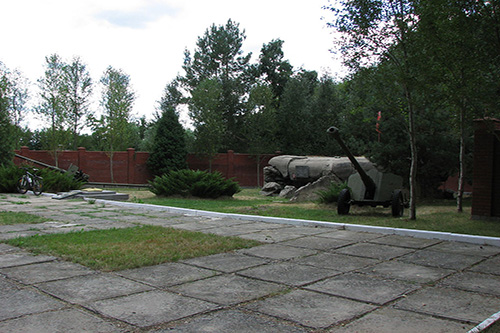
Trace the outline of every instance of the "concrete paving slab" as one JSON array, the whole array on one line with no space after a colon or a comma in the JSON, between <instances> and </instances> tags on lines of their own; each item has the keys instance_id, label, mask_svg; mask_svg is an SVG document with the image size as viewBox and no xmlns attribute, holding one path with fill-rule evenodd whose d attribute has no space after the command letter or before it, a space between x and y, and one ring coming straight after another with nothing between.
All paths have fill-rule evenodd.
<instances>
[{"instance_id":1,"label":"concrete paving slab","mask_svg":"<svg viewBox=\"0 0 500 333\"><path fill-rule=\"evenodd\" d=\"M490 258L470 268L470 270L485 273L500 275L500 255L495 256L497 257Z\"/></svg>"},{"instance_id":2,"label":"concrete paving slab","mask_svg":"<svg viewBox=\"0 0 500 333\"><path fill-rule=\"evenodd\" d=\"M455 272L452 270L426 266L417 265L398 261L387 261L363 270L364 273L372 274L389 278L397 279L419 283L431 283L439 280Z\"/></svg>"},{"instance_id":3,"label":"concrete paving slab","mask_svg":"<svg viewBox=\"0 0 500 333\"><path fill-rule=\"evenodd\" d=\"M274 333L279 332L296 333L307 332L308 330L293 325L293 324L271 317L251 312L230 309L232 310L222 310L193 318L165 329L150 331L155 333L178 332L191 332L210 333L208 332L229 333L241 332L250 333Z\"/></svg>"},{"instance_id":4,"label":"concrete paving slab","mask_svg":"<svg viewBox=\"0 0 500 333\"><path fill-rule=\"evenodd\" d=\"M268 298L246 305L246 308L280 318L298 323L302 325L316 329L326 328L343 321L350 320L363 314L375 309L375 306L346 299L310 291L300 290L295 290L286 294Z\"/></svg>"},{"instance_id":5,"label":"concrete paving slab","mask_svg":"<svg viewBox=\"0 0 500 333\"><path fill-rule=\"evenodd\" d=\"M338 239L342 239L352 241L358 242L365 241L377 238L383 237L383 235L374 233L365 232L361 232L346 230L334 230L336 231L322 233L319 237L329 237Z\"/></svg>"},{"instance_id":6,"label":"concrete paving slab","mask_svg":"<svg viewBox=\"0 0 500 333\"><path fill-rule=\"evenodd\" d=\"M458 254L479 256L488 257L494 255L500 254L500 247L493 246L487 245L482 245L472 244L460 242L443 242L436 245L429 247L428 250L435 251L440 251L450 253Z\"/></svg>"},{"instance_id":7,"label":"concrete paving slab","mask_svg":"<svg viewBox=\"0 0 500 333\"><path fill-rule=\"evenodd\" d=\"M255 256L263 258L276 259L282 259L280 260L297 258L312 255L317 253L317 251L308 249L294 247L275 244L265 244L267 245L257 246L252 248L239 250L237 252L241 253Z\"/></svg>"},{"instance_id":8,"label":"concrete paving slab","mask_svg":"<svg viewBox=\"0 0 500 333\"><path fill-rule=\"evenodd\" d=\"M0 297L1 301L0 312L0 321L2 320L14 318L24 315L37 313L51 310L60 309L66 306L65 304L57 300L46 295L44 295L32 289L27 288L23 289L16 289L9 288L0 290Z\"/></svg>"},{"instance_id":9,"label":"concrete paving slab","mask_svg":"<svg viewBox=\"0 0 500 333\"><path fill-rule=\"evenodd\" d=\"M238 275L246 276L257 279L285 284L289 286L300 286L312 283L328 277L340 274L341 272L329 269L321 268L314 268L310 266L297 264L298 263L285 262L280 263L273 263L252 268L238 272Z\"/></svg>"},{"instance_id":10,"label":"concrete paving slab","mask_svg":"<svg viewBox=\"0 0 500 333\"><path fill-rule=\"evenodd\" d=\"M0 272L8 277L24 284L32 284L56 280L93 273L94 271L84 266L78 264L62 261L51 261L42 263L19 266L7 268L0 268Z\"/></svg>"},{"instance_id":11,"label":"concrete paving slab","mask_svg":"<svg viewBox=\"0 0 500 333\"><path fill-rule=\"evenodd\" d=\"M8 245L4 243L0 243L0 254L3 254L16 252L20 252L21 250L20 248Z\"/></svg>"},{"instance_id":12,"label":"concrete paving slab","mask_svg":"<svg viewBox=\"0 0 500 333\"><path fill-rule=\"evenodd\" d=\"M149 291L143 293L93 302L87 305L87 307L104 315L121 320L140 327L145 327L159 324L170 321L176 320L211 310L218 309L218 305L208 302L187 297L164 291Z\"/></svg>"},{"instance_id":13,"label":"concrete paving slab","mask_svg":"<svg viewBox=\"0 0 500 333\"><path fill-rule=\"evenodd\" d=\"M256 280L231 274L227 275L218 276L169 288L169 290L185 295L215 303L225 305L230 305L252 300L285 290L285 286L274 283Z\"/></svg>"},{"instance_id":14,"label":"concrete paving slab","mask_svg":"<svg viewBox=\"0 0 500 333\"><path fill-rule=\"evenodd\" d=\"M352 241L331 238L327 238L314 236L305 236L307 237L298 238L293 240L282 242L279 244L297 247L313 249L326 251L335 249L349 245L353 243Z\"/></svg>"},{"instance_id":15,"label":"concrete paving slab","mask_svg":"<svg viewBox=\"0 0 500 333\"><path fill-rule=\"evenodd\" d=\"M500 298L491 296L486 296L466 291L463 291L451 288L432 287L421 290L398 301L394 306L399 309L407 310L463 321L470 322L476 324L480 323L490 315L497 312L500 307Z\"/></svg>"},{"instance_id":16,"label":"concrete paving slab","mask_svg":"<svg viewBox=\"0 0 500 333\"><path fill-rule=\"evenodd\" d=\"M46 262L56 260L56 258L52 256L42 255L34 255L24 251L22 252L18 252L8 253L0 255L0 268L4 268L24 265L36 263Z\"/></svg>"},{"instance_id":17,"label":"concrete paving slab","mask_svg":"<svg viewBox=\"0 0 500 333\"><path fill-rule=\"evenodd\" d=\"M462 272L449 277L439 283L440 286L446 286L464 290L477 292L486 294L490 294L496 296L500 296L500 276L488 274L473 272Z\"/></svg>"},{"instance_id":18,"label":"concrete paving slab","mask_svg":"<svg viewBox=\"0 0 500 333\"><path fill-rule=\"evenodd\" d=\"M18 232L4 233L0 234L0 241L3 241L17 238L24 237L28 237L36 235L43 233L42 232L38 230L34 230L30 231L22 231Z\"/></svg>"},{"instance_id":19,"label":"concrete paving slab","mask_svg":"<svg viewBox=\"0 0 500 333\"><path fill-rule=\"evenodd\" d=\"M345 325L335 327L329 330L329 332L352 332L375 333L400 332L409 333L416 333L429 332L438 333L461 332L466 332L474 326L466 323L459 323L454 321L431 317L411 312L388 308L384 308L370 313L355 321Z\"/></svg>"},{"instance_id":20,"label":"concrete paving slab","mask_svg":"<svg viewBox=\"0 0 500 333\"><path fill-rule=\"evenodd\" d=\"M408 248L421 249L437 244L441 242L440 240L419 238L396 235L387 235L382 237L369 240L367 240L371 243L389 245Z\"/></svg>"},{"instance_id":21,"label":"concrete paving slab","mask_svg":"<svg viewBox=\"0 0 500 333\"><path fill-rule=\"evenodd\" d=\"M62 280L55 281L37 284L36 287L45 292L71 303L78 304L114 297L127 295L153 289L146 285L131 281L127 279L105 273L79 276Z\"/></svg>"},{"instance_id":22,"label":"concrete paving slab","mask_svg":"<svg viewBox=\"0 0 500 333\"><path fill-rule=\"evenodd\" d=\"M384 304L401 297L419 288L420 285L408 283L401 281L386 279L374 276L356 273L347 273L345 274L336 276L305 287L307 289L330 294L349 298L355 300L377 304Z\"/></svg>"},{"instance_id":23,"label":"concrete paving slab","mask_svg":"<svg viewBox=\"0 0 500 333\"><path fill-rule=\"evenodd\" d=\"M236 226L225 226L223 227L219 227L211 228L207 231L210 233L221 236L238 236L250 233L250 232L242 230ZM176 227L183 228L181 227L183 226L179 225L174 226Z\"/></svg>"},{"instance_id":24,"label":"concrete paving slab","mask_svg":"<svg viewBox=\"0 0 500 333\"><path fill-rule=\"evenodd\" d=\"M382 260L389 260L412 252L415 250L410 249L392 246L386 245L366 243L356 243L356 244L347 246L336 250L333 252L344 254L357 256L370 258Z\"/></svg>"},{"instance_id":25,"label":"concrete paving slab","mask_svg":"<svg viewBox=\"0 0 500 333\"><path fill-rule=\"evenodd\" d=\"M286 229L269 230L265 230L248 234L242 235L242 238L249 239L270 243L280 242L298 238L305 236L303 234L298 232L295 228L284 228Z\"/></svg>"},{"instance_id":26,"label":"concrete paving slab","mask_svg":"<svg viewBox=\"0 0 500 333\"><path fill-rule=\"evenodd\" d=\"M480 256L458 254L436 251L426 250L420 250L403 256L397 259L399 261L421 265L448 269L461 270L477 263L484 259L484 257Z\"/></svg>"},{"instance_id":27,"label":"concrete paving slab","mask_svg":"<svg viewBox=\"0 0 500 333\"><path fill-rule=\"evenodd\" d=\"M26 333L43 333L66 332L100 332L104 333L121 332L125 331L123 327L116 326L112 323L104 320L96 316L77 309L64 309L62 310L51 311L30 315L24 316L20 318L13 319L0 322L0 332L7 333L21 332Z\"/></svg>"},{"instance_id":28,"label":"concrete paving slab","mask_svg":"<svg viewBox=\"0 0 500 333\"><path fill-rule=\"evenodd\" d=\"M223 253L209 256L194 258L181 261L187 264L198 266L223 272L228 273L239 271L244 269L261 265L268 263L270 261L267 259L259 258L246 255L239 253L232 252L228 253Z\"/></svg>"},{"instance_id":29,"label":"concrete paving slab","mask_svg":"<svg viewBox=\"0 0 500 333\"><path fill-rule=\"evenodd\" d=\"M340 254L328 253L323 252L318 254L302 258L291 260L294 262L301 264L305 264L317 267L326 268L335 270L343 272L347 272L360 269L365 267L374 265L380 262L379 260L375 259L358 257Z\"/></svg>"},{"instance_id":30,"label":"concrete paving slab","mask_svg":"<svg viewBox=\"0 0 500 333\"><path fill-rule=\"evenodd\" d=\"M214 276L218 274L216 271L195 267L180 263L167 263L163 264L121 271L115 274L137 281L146 283L158 287L166 287Z\"/></svg>"}]
</instances>

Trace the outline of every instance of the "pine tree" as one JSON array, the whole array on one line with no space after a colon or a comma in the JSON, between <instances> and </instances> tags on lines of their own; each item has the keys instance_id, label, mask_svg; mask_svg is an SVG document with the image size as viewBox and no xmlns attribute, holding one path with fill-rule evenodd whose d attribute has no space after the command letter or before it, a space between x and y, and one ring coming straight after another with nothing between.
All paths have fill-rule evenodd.
<instances>
[{"instance_id":1,"label":"pine tree","mask_svg":"<svg viewBox=\"0 0 500 333\"><path fill-rule=\"evenodd\" d=\"M152 173L156 175L161 175L172 170L178 170L187 168L186 158L187 154L184 130L180 123L175 109L164 100L161 105L162 114L156 125L156 133L154 137L153 147L148 160L148 166Z\"/></svg>"}]
</instances>

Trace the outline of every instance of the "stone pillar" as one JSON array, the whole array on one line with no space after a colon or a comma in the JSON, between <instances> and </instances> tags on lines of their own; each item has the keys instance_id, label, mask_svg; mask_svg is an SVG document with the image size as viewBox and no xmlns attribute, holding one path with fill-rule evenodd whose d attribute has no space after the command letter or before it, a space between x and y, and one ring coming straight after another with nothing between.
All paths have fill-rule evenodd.
<instances>
[{"instance_id":1,"label":"stone pillar","mask_svg":"<svg viewBox=\"0 0 500 333\"><path fill-rule=\"evenodd\" d=\"M475 121L476 128L474 135L474 152L473 175L473 186L472 217L474 219L484 217L500 219L500 120L496 119L481 119Z\"/></svg>"},{"instance_id":2,"label":"stone pillar","mask_svg":"<svg viewBox=\"0 0 500 333\"><path fill-rule=\"evenodd\" d=\"M232 150L228 150L227 153L227 178L233 178L234 176L234 151Z\"/></svg>"},{"instance_id":3,"label":"stone pillar","mask_svg":"<svg viewBox=\"0 0 500 333\"><path fill-rule=\"evenodd\" d=\"M84 172L85 173L87 168L86 157L86 148L82 147L78 147L77 149L78 153L78 157L77 164L78 168Z\"/></svg>"},{"instance_id":4,"label":"stone pillar","mask_svg":"<svg viewBox=\"0 0 500 333\"><path fill-rule=\"evenodd\" d=\"M132 184L135 182L135 149L133 148L128 148L127 151L128 158L127 159L127 183Z\"/></svg>"}]
</instances>

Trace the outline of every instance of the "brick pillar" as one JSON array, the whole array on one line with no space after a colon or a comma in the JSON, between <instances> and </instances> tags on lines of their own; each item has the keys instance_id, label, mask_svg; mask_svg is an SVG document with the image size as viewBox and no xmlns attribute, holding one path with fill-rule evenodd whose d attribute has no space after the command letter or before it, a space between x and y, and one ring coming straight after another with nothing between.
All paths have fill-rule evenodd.
<instances>
[{"instance_id":1,"label":"brick pillar","mask_svg":"<svg viewBox=\"0 0 500 333\"><path fill-rule=\"evenodd\" d=\"M19 155L26 156L29 154L29 148L26 146L22 146L20 151Z\"/></svg>"},{"instance_id":2,"label":"brick pillar","mask_svg":"<svg viewBox=\"0 0 500 333\"><path fill-rule=\"evenodd\" d=\"M496 119L483 119L475 121L474 146L473 181L472 218L499 216L496 206L500 196L500 190L496 184L499 182L500 172L498 164L498 155L500 150L497 135L500 135L500 120Z\"/></svg>"},{"instance_id":3,"label":"brick pillar","mask_svg":"<svg viewBox=\"0 0 500 333\"><path fill-rule=\"evenodd\" d=\"M133 148L128 148L127 151L128 158L127 159L127 183L132 184L135 182L135 149Z\"/></svg>"},{"instance_id":4,"label":"brick pillar","mask_svg":"<svg viewBox=\"0 0 500 333\"><path fill-rule=\"evenodd\" d=\"M86 160L86 148L82 147L78 147L77 149L78 153L78 157L77 164L78 168L84 172L86 172L87 165Z\"/></svg>"},{"instance_id":5,"label":"brick pillar","mask_svg":"<svg viewBox=\"0 0 500 333\"><path fill-rule=\"evenodd\" d=\"M227 173L226 177L229 178L233 178L234 176L234 151L232 150L228 150L227 153Z\"/></svg>"}]
</instances>

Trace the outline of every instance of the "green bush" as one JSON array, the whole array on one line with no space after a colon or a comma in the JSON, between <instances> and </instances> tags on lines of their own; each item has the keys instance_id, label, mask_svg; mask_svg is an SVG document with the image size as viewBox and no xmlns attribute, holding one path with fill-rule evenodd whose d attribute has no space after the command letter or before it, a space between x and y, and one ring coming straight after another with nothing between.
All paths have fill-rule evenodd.
<instances>
[{"instance_id":1,"label":"green bush","mask_svg":"<svg viewBox=\"0 0 500 333\"><path fill-rule=\"evenodd\" d=\"M41 169L35 173L43 178L42 185L43 183L43 192L61 192L80 189L84 182L75 180L73 176L49 169ZM0 165L0 193L17 193L16 185L17 181L24 173L23 169L13 164L9 164L5 165ZM32 167L28 166L26 167L30 168Z\"/></svg>"},{"instance_id":2,"label":"green bush","mask_svg":"<svg viewBox=\"0 0 500 333\"><path fill-rule=\"evenodd\" d=\"M226 179L218 172L212 173L204 171L185 170L171 171L161 176L158 176L150 183L152 187L151 191L157 195L169 196L173 195L190 196L188 195L204 198L216 198L222 196L232 196L241 190L239 186L234 180Z\"/></svg>"},{"instance_id":3,"label":"green bush","mask_svg":"<svg viewBox=\"0 0 500 333\"><path fill-rule=\"evenodd\" d=\"M329 188L325 190L318 191L316 192L319 196L318 202L326 204L332 203L336 203L338 200L338 198L340 191L348 187L346 183L338 183L332 182Z\"/></svg>"},{"instance_id":4,"label":"green bush","mask_svg":"<svg viewBox=\"0 0 500 333\"><path fill-rule=\"evenodd\" d=\"M55 193L60 192L65 192L80 189L85 182L81 181L75 180L73 176L65 173L50 169L40 169L37 174L43 177L43 192L51 192Z\"/></svg>"},{"instance_id":5,"label":"green bush","mask_svg":"<svg viewBox=\"0 0 500 333\"><path fill-rule=\"evenodd\" d=\"M12 193L17 192L16 185L17 181L22 175L24 171L12 163L8 163L4 165L0 165L0 193Z\"/></svg>"}]
</instances>

